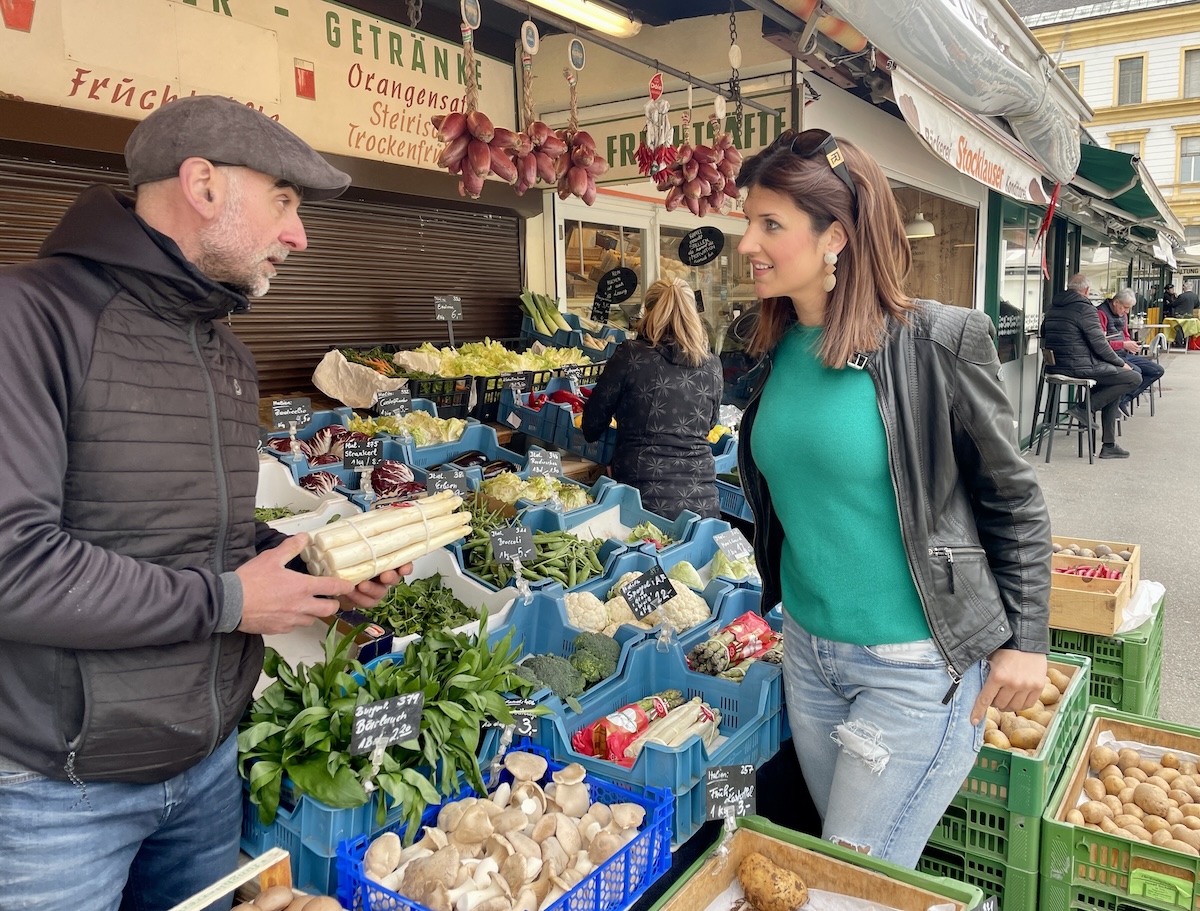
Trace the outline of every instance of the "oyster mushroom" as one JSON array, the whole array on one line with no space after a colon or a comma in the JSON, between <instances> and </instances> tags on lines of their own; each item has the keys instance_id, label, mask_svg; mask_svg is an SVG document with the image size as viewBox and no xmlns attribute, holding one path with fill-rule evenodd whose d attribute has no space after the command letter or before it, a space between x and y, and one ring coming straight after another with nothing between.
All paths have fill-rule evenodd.
<instances>
[{"instance_id":1,"label":"oyster mushroom","mask_svg":"<svg viewBox=\"0 0 1200 911\"><path fill-rule=\"evenodd\" d=\"M405 861L407 852L422 849L433 852L448 845L448 837L445 831L435 826L424 826L423 837L404 851L401 856L401 862Z\"/></svg>"},{"instance_id":2,"label":"oyster mushroom","mask_svg":"<svg viewBox=\"0 0 1200 911\"><path fill-rule=\"evenodd\" d=\"M513 901L511 911L537 911L539 904L536 894L531 888L526 887L519 891Z\"/></svg>"},{"instance_id":3,"label":"oyster mushroom","mask_svg":"<svg viewBox=\"0 0 1200 911\"><path fill-rule=\"evenodd\" d=\"M494 803L502 809L508 809L512 788L510 783L506 781L501 783L490 795L489 800Z\"/></svg>"},{"instance_id":4,"label":"oyster mushroom","mask_svg":"<svg viewBox=\"0 0 1200 911\"><path fill-rule=\"evenodd\" d=\"M499 872L499 862L493 858L490 857L479 860L471 874L472 879L478 887L483 888L489 884L491 876Z\"/></svg>"},{"instance_id":5,"label":"oyster mushroom","mask_svg":"<svg viewBox=\"0 0 1200 911\"><path fill-rule=\"evenodd\" d=\"M444 832L449 833L455 829L459 820L467 807L467 800L455 801L445 804L439 811L436 820L436 827Z\"/></svg>"},{"instance_id":6,"label":"oyster mushroom","mask_svg":"<svg viewBox=\"0 0 1200 911\"><path fill-rule=\"evenodd\" d=\"M529 822L528 816L520 810L513 808L502 811L491 819L495 833L504 834L513 831L521 831Z\"/></svg>"},{"instance_id":7,"label":"oyster mushroom","mask_svg":"<svg viewBox=\"0 0 1200 911\"><path fill-rule=\"evenodd\" d=\"M578 818L584 815L588 810L591 802L589 788L584 782L568 783L558 782L555 790L554 799L561 809L561 812L571 817Z\"/></svg>"},{"instance_id":8,"label":"oyster mushroom","mask_svg":"<svg viewBox=\"0 0 1200 911\"><path fill-rule=\"evenodd\" d=\"M552 836L545 839L541 844L543 868L549 867L552 874L558 875L569 866L569 857L562 848L556 837Z\"/></svg>"},{"instance_id":9,"label":"oyster mushroom","mask_svg":"<svg viewBox=\"0 0 1200 911\"><path fill-rule=\"evenodd\" d=\"M598 865L591 860L586 850L580 850L575 856L571 868L585 876L591 872Z\"/></svg>"},{"instance_id":10,"label":"oyster mushroom","mask_svg":"<svg viewBox=\"0 0 1200 911\"><path fill-rule=\"evenodd\" d=\"M529 868L528 859L520 853L513 853L501 863L499 874L508 884L511 890L516 891L525 885L529 878Z\"/></svg>"},{"instance_id":11,"label":"oyster mushroom","mask_svg":"<svg viewBox=\"0 0 1200 911\"><path fill-rule=\"evenodd\" d=\"M401 840L397 834L389 832L382 834L373 840L365 853L363 860L364 872L374 874L380 878L385 877L396 869L400 864L403 851Z\"/></svg>"},{"instance_id":12,"label":"oyster mushroom","mask_svg":"<svg viewBox=\"0 0 1200 911\"><path fill-rule=\"evenodd\" d=\"M403 887L405 893L412 895L423 894L437 882L448 888L455 882L461 864L458 850L452 845L429 856L412 861L404 874Z\"/></svg>"},{"instance_id":13,"label":"oyster mushroom","mask_svg":"<svg viewBox=\"0 0 1200 911\"><path fill-rule=\"evenodd\" d=\"M535 822L532 829L529 833L529 837L536 843L541 844L548 838L555 834L557 826L557 814L547 813Z\"/></svg>"},{"instance_id":14,"label":"oyster mushroom","mask_svg":"<svg viewBox=\"0 0 1200 911\"><path fill-rule=\"evenodd\" d=\"M591 842L588 849L588 858L597 866L602 864L623 848L625 843L620 835L610 831L601 831Z\"/></svg>"},{"instance_id":15,"label":"oyster mushroom","mask_svg":"<svg viewBox=\"0 0 1200 911\"><path fill-rule=\"evenodd\" d=\"M558 813L552 817L555 821L555 834L563 850L569 857L576 855L582 846L582 840L576 822L566 814Z\"/></svg>"},{"instance_id":16,"label":"oyster mushroom","mask_svg":"<svg viewBox=\"0 0 1200 911\"><path fill-rule=\"evenodd\" d=\"M588 815L597 821L603 827L608 826L612 821L612 813L609 805L601 803L593 803L588 811Z\"/></svg>"},{"instance_id":17,"label":"oyster mushroom","mask_svg":"<svg viewBox=\"0 0 1200 911\"><path fill-rule=\"evenodd\" d=\"M512 790L510 806L518 809L526 815L530 822L535 822L544 814L546 807L546 797L540 786L532 782L522 782Z\"/></svg>"},{"instance_id":18,"label":"oyster mushroom","mask_svg":"<svg viewBox=\"0 0 1200 911\"><path fill-rule=\"evenodd\" d=\"M612 824L620 829L635 828L640 827L645 817L645 808L637 804L631 803L618 803L610 806L612 817Z\"/></svg>"},{"instance_id":19,"label":"oyster mushroom","mask_svg":"<svg viewBox=\"0 0 1200 911\"><path fill-rule=\"evenodd\" d=\"M513 775L514 779L521 782L538 781L544 776L548 768L548 762L544 757L531 753L519 751L514 751L506 754L504 761L505 768Z\"/></svg>"},{"instance_id":20,"label":"oyster mushroom","mask_svg":"<svg viewBox=\"0 0 1200 911\"><path fill-rule=\"evenodd\" d=\"M603 826L594 818L586 814L581 819L578 825L581 840L584 845L589 845L599 832L603 830Z\"/></svg>"},{"instance_id":21,"label":"oyster mushroom","mask_svg":"<svg viewBox=\"0 0 1200 911\"><path fill-rule=\"evenodd\" d=\"M491 820L483 806L477 803L464 811L454 827L450 830L451 840L461 844L475 845L481 844L492 834L494 830Z\"/></svg>"},{"instance_id":22,"label":"oyster mushroom","mask_svg":"<svg viewBox=\"0 0 1200 911\"><path fill-rule=\"evenodd\" d=\"M447 888L440 883L435 883L417 900L431 911L454 911L453 904L450 899Z\"/></svg>"},{"instance_id":23,"label":"oyster mushroom","mask_svg":"<svg viewBox=\"0 0 1200 911\"><path fill-rule=\"evenodd\" d=\"M562 784L578 784L584 781L586 774L586 770L581 764L573 762L552 773L552 779L555 783Z\"/></svg>"}]
</instances>

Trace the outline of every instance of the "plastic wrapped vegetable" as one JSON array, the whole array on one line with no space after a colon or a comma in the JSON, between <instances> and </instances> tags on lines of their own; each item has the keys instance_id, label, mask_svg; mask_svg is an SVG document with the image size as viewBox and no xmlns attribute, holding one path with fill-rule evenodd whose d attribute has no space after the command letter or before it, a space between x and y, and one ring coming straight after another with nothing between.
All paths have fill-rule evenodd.
<instances>
[{"instance_id":1,"label":"plastic wrapped vegetable","mask_svg":"<svg viewBox=\"0 0 1200 911\"><path fill-rule=\"evenodd\" d=\"M704 586L702 579L693 565L686 561L681 561L667 571L668 578L681 583L695 590L703 590Z\"/></svg>"},{"instance_id":2,"label":"plastic wrapped vegetable","mask_svg":"<svg viewBox=\"0 0 1200 911\"><path fill-rule=\"evenodd\" d=\"M630 765L633 760L625 760L623 753L630 742L654 720L666 716L670 710L682 704L684 700L681 690L670 689L644 698L628 705L576 731L572 738L572 747L580 753Z\"/></svg>"},{"instance_id":3,"label":"plastic wrapped vegetable","mask_svg":"<svg viewBox=\"0 0 1200 911\"><path fill-rule=\"evenodd\" d=\"M692 649L687 658L688 666L695 671L715 676L745 658L754 657L774 643L775 634L764 619L755 612L746 612L726 626L714 636L698 644Z\"/></svg>"},{"instance_id":4,"label":"plastic wrapped vegetable","mask_svg":"<svg viewBox=\"0 0 1200 911\"><path fill-rule=\"evenodd\" d=\"M673 709L664 717L649 724L646 729L624 748L621 765L631 765L647 743L655 743L670 747L679 747L694 734L700 737L706 747L710 747L719 734L720 714L697 696Z\"/></svg>"}]
</instances>

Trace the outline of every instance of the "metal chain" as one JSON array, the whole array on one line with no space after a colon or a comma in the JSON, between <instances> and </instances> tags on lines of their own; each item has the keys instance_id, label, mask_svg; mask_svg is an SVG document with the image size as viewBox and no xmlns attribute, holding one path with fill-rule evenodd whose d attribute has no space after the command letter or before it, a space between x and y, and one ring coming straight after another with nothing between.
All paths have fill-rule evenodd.
<instances>
[{"instance_id":1,"label":"metal chain","mask_svg":"<svg viewBox=\"0 0 1200 911\"><path fill-rule=\"evenodd\" d=\"M730 92L735 105L735 127L733 131L734 136L740 138L743 119L743 111L739 69L731 66L730 87ZM737 44L736 8L734 0L730 0L729 27L731 48Z\"/></svg>"},{"instance_id":2,"label":"metal chain","mask_svg":"<svg viewBox=\"0 0 1200 911\"><path fill-rule=\"evenodd\" d=\"M418 25L421 19L423 11L423 0L407 0L407 6L410 23L410 27L415 29Z\"/></svg>"}]
</instances>

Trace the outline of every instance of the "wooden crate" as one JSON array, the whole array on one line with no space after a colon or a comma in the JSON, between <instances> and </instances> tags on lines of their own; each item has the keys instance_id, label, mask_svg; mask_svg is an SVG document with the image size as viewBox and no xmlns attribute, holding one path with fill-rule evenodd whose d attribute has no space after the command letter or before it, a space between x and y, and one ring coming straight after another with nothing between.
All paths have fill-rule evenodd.
<instances>
[{"instance_id":1,"label":"wooden crate","mask_svg":"<svg viewBox=\"0 0 1200 911\"><path fill-rule=\"evenodd\" d=\"M1140 546L1136 544L1054 536L1054 541L1065 546L1072 543L1094 549L1096 545L1105 544L1117 553L1128 549L1132 555L1128 562L1117 559L1102 560L1057 553L1052 556L1052 567L1096 566L1103 565L1110 569L1122 569L1121 579L1085 578L1060 572L1053 572L1050 600L1050 627L1109 636L1115 634L1122 622L1124 609L1140 579Z\"/></svg>"},{"instance_id":2,"label":"wooden crate","mask_svg":"<svg viewBox=\"0 0 1200 911\"><path fill-rule=\"evenodd\" d=\"M749 853L758 852L774 863L799 874L809 888L838 893L876 903L882 907L899 911L927 911L933 907L963 911L977 906L983 895L976 887L921 873L775 826L757 818L743 818L728 844L728 853L717 852L699 861L681 876L680 881L653 907L652 911L702 911L736 879L738 866Z\"/></svg>"}]
</instances>

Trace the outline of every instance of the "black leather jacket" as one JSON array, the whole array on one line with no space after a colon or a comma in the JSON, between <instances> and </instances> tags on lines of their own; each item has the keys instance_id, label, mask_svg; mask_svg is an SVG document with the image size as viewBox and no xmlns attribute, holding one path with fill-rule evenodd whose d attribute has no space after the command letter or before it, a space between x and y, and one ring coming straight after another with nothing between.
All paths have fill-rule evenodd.
<instances>
[{"instance_id":1,"label":"black leather jacket","mask_svg":"<svg viewBox=\"0 0 1200 911\"><path fill-rule=\"evenodd\" d=\"M1023 459L1015 442L1012 410L999 378L991 321L983 313L920 300L907 325L893 320L882 348L861 357L874 382L887 440L890 468L909 565L931 632L955 682L969 667L1001 647L1048 653L1051 534L1047 510L1032 467ZM763 609L780 602L780 561L784 532L774 512L768 487L756 466L751 441L758 400L771 368L770 356L757 367L739 434L739 466L746 497L755 517L755 557L764 582Z\"/></svg>"}]
</instances>

